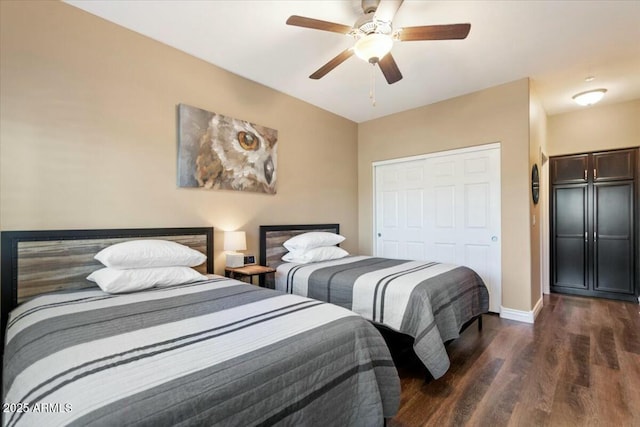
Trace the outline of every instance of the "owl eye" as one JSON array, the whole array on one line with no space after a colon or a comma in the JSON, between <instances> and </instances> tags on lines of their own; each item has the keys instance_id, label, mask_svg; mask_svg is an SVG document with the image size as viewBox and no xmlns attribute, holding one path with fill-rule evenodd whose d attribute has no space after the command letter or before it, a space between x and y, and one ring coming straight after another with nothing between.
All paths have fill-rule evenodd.
<instances>
[{"instance_id":1,"label":"owl eye","mask_svg":"<svg viewBox=\"0 0 640 427\"><path fill-rule=\"evenodd\" d=\"M258 149L259 141L257 137L253 134L249 132L240 131L237 135L240 144L243 149L251 151L254 151Z\"/></svg>"}]
</instances>

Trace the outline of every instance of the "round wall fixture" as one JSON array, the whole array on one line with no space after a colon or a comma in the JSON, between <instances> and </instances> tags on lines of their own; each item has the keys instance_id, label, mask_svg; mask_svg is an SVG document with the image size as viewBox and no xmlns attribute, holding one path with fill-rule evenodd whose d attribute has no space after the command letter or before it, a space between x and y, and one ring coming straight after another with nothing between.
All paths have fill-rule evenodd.
<instances>
[{"instance_id":1,"label":"round wall fixture","mask_svg":"<svg viewBox=\"0 0 640 427\"><path fill-rule=\"evenodd\" d=\"M539 186L540 188L539 180L540 180L539 176L539 172L537 164L534 164L532 168L531 179L532 199L534 204L537 204L539 200Z\"/></svg>"}]
</instances>

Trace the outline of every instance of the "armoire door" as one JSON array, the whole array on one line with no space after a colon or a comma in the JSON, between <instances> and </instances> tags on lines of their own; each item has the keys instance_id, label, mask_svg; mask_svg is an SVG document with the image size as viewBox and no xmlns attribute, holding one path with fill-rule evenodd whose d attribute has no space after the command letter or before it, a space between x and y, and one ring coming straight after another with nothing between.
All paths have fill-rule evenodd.
<instances>
[{"instance_id":1,"label":"armoire door","mask_svg":"<svg viewBox=\"0 0 640 427\"><path fill-rule=\"evenodd\" d=\"M588 211L587 207L588 195L588 185L582 185L566 185L554 186L552 193L552 201L553 211L551 215L554 233L552 241L552 268L553 274L551 285L557 287L588 290Z\"/></svg>"},{"instance_id":2,"label":"armoire door","mask_svg":"<svg viewBox=\"0 0 640 427\"><path fill-rule=\"evenodd\" d=\"M633 182L611 182L607 183L595 183L594 188L594 220L593 247L594 254L593 277L595 291L613 292L631 295L634 293L634 223L633 219L634 213L633 205L634 195L634 187Z\"/></svg>"},{"instance_id":3,"label":"armoire door","mask_svg":"<svg viewBox=\"0 0 640 427\"><path fill-rule=\"evenodd\" d=\"M633 181L635 177L636 166L635 155L638 149L624 150L592 153L593 182L614 181L628 180Z\"/></svg>"},{"instance_id":4,"label":"armoire door","mask_svg":"<svg viewBox=\"0 0 640 427\"><path fill-rule=\"evenodd\" d=\"M586 184L588 180L589 158L589 154L579 154L577 155L565 156L552 159L550 172L552 179L552 184Z\"/></svg>"}]
</instances>

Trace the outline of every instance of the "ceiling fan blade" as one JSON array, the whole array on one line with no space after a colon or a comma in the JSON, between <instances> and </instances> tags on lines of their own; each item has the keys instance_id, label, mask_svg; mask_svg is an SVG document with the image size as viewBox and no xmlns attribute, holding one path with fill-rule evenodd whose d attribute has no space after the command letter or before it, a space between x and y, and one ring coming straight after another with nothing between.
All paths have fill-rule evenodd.
<instances>
[{"instance_id":1,"label":"ceiling fan blade","mask_svg":"<svg viewBox=\"0 0 640 427\"><path fill-rule=\"evenodd\" d=\"M465 39L469 33L471 26L468 22L464 24L435 25L425 26L407 27L399 30L399 34L398 36L400 41L440 40L459 39Z\"/></svg>"},{"instance_id":2,"label":"ceiling fan blade","mask_svg":"<svg viewBox=\"0 0 640 427\"><path fill-rule=\"evenodd\" d=\"M309 78L314 79L320 79L325 75L343 62L347 59L351 57L354 53L352 48L349 48L339 54L324 65L311 75L310 74Z\"/></svg>"},{"instance_id":3,"label":"ceiling fan blade","mask_svg":"<svg viewBox=\"0 0 640 427\"><path fill-rule=\"evenodd\" d=\"M292 15L287 19L286 24L296 26L339 33L346 34L352 30L352 27L346 25L310 18L294 15Z\"/></svg>"},{"instance_id":4,"label":"ceiling fan blade","mask_svg":"<svg viewBox=\"0 0 640 427\"><path fill-rule=\"evenodd\" d=\"M391 22L404 0L381 0L375 12L374 17L378 20L387 22Z\"/></svg>"},{"instance_id":5,"label":"ceiling fan blade","mask_svg":"<svg viewBox=\"0 0 640 427\"><path fill-rule=\"evenodd\" d=\"M392 84L402 79L403 77L391 53L387 53L378 63L378 64L388 83L388 84Z\"/></svg>"}]
</instances>

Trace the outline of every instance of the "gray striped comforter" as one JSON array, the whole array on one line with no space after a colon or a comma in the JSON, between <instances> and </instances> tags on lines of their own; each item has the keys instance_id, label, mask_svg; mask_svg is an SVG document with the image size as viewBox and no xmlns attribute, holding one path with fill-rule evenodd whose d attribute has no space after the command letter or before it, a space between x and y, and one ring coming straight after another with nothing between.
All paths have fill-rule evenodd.
<instances>
[{"instance_id":1,"label":"gray striped comforter","mask_svg":"<svg viewBox=\"0 0 640 427\"><path fill-rule=\"evenodd\" d=\"M400 388L398 376L382 337L367 321L340 307L215 276L207 282L121 295L110 295L94 289L44 295L29 301L12 311L7 331L3 370L3 426L108 425L203 425L246 426L251 425L364 426L383 425L383 417L392 417L398 409Z\"/></svg>"},{"instance_id":2,"label":"gray striped comforter","mask_svg":"<svg viewBox=\"0 0 640 427\"><path fill-rule=\"evenodd\" d=\"M399 260L361 256L353 256L337 260L308 264L285 263L278 266L276 276L276 289L336 304L354 311L369 320L414 337L414 351L436 380L444 374L450 365L444 342L458 337L462 326L477 315L488 312L489 297L487 289L481 278L470 268L432 262Z\"/></svg>"}]
</instances>

